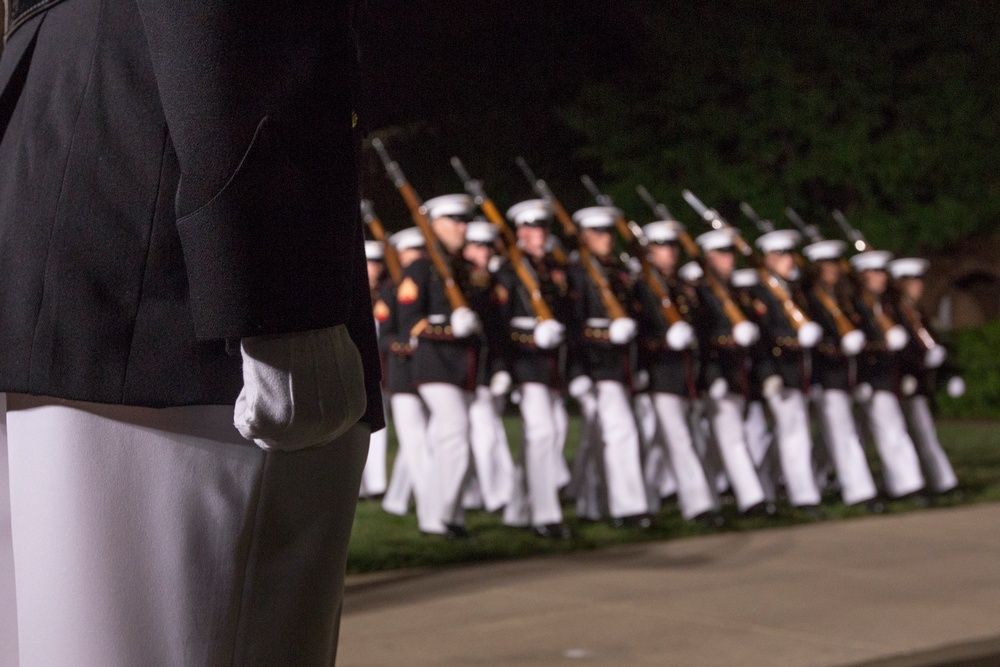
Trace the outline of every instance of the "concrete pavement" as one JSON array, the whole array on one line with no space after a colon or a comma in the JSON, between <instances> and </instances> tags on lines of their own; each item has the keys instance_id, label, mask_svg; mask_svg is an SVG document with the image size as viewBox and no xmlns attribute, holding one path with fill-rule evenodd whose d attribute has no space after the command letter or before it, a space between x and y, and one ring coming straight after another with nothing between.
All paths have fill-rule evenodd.
<instances>
[{"instance_id":1,"label":"concrete pavement","mask_svg":"<svg viewBox=\"0 0 1000 667\"><path fill-rule=\"evenodd\" d=\"M674 665L807 666L876 665L880 667L969 666L1000 665L1000 504L987 504L742 533L731 533L505 563L348 578L338 663L341 667L507 665Z\"/></svg>"}]
</instances>

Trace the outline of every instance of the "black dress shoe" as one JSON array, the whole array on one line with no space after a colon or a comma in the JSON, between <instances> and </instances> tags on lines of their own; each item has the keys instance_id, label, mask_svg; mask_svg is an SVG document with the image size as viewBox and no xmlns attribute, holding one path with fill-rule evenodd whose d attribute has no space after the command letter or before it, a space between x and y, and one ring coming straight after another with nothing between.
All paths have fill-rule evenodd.
<instances>
[{"instance_id":1,"label":"black dress shoe","mask_svg":"<svg viewBox=\"0 0 1000 667\"><path fill-rule=\"evenodd\" d=\"M816 520L820 520L826 517L825 511L818 505L806 505L795 508L806 515L811 519Z\"/></svg>"},{"instance_id":2,"label":"black dress shoe","mask_svg":"<svg viewBox=\"0 0 1000 667\"><path fill-rule=\"evenodd\" d=\"M725 520L721 513L716 510L710 510L693 517L692 521L708 529L722 529L725 525Z\"/></svg>"},{"instance_id":3,"label":"black dress shoe","mask_svg":"<svg viewBox=\"0 0 1000 667\"><path fill-rule=\"evenodd\" d=\"M763 501L751 506L741 513L745 516L752 517L774 516L777 512L777 507L774 503L767 501Z\"/></svg>"},{"instance_id":4,"label":"black dress shoe","mask_svg":"<svg viewBox=\"0 0 1000 667\"><path fill-rule=\"evenodd\" d=\"M555 523L538 526L534 526L532 529L535 535L543 539L562 540L567 540L572 538L572 531L568 525L564 523Z\"/></svg>"},{"instance_id":5,"label":"black dress shoe","mask_svg":"<svg viewBox=\"0 0 1000 667\"><path fill-rule=\"evenodd\" d=\"M463 526L456 524L446 524L445 527L446 531L445 536L450 539L464 540L472 538L474 535Z\"/></svg>"},{"instance_id":6,"label":"black dress shoe","mask_svg":"<svg viewBox=\"0 0 1000 667\"><path fill-rule=\"evenodd\" d=\"M612 518L610 522L611 527L616 528L630 528L647 529L652 526L652 518L646 514L640 514L623 517Z\"/></svg>"},{"instance_id":7,"label":"black dress shoe","mask_svg":"<svg viewBox=\"0 0 1000 667\"><path fill-rule=\"evenodd\" d=\"M886 509L885 503L877 499L873 499L865 502L864 505L865 509L870 513L875 514L881 514L885 513Z\"/></svg>"}]
</instances>

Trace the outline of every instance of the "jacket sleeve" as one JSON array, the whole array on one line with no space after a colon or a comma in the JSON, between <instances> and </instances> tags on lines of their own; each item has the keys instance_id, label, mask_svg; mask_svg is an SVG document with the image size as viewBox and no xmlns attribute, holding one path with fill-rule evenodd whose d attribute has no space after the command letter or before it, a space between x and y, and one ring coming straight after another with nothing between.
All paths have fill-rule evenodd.
<instances>
[{"instance_id":1,"label":"jacket sleeve","mask_svg":"<svg viewBox=\"0 0 1000 667\"><path fill-rule=\"evenodd\" d=\"M357 135L353 127L353 103L356 67L349 1L272 3L229 0L137 0L172 149L176 152L181 174L175 197L177 223L186 265L196 336L205 339L294 332L350 322L353 302L367 310L367 299L358 299L356 270L363 237L358 209Z\"/></svg>"}]
</instances>

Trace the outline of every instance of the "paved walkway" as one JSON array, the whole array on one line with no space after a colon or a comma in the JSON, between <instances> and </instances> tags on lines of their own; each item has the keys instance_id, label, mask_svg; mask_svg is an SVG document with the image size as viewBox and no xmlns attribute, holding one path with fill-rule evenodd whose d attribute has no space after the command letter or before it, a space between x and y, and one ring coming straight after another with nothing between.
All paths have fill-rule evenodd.
<instances>
[{"instance_id":1,"label":"paved walkway","mask_svg":"<svg viewBox=\"0 0 1000 667\"><path fill-rule=\"evenodd\" d=\"M342 667L553 665L681 665L796 666L875 665L881 667L1000 666L1000 503L741 533L733 533L506 563L348 578L338 664Z\"/></svg>"}]
</instances>

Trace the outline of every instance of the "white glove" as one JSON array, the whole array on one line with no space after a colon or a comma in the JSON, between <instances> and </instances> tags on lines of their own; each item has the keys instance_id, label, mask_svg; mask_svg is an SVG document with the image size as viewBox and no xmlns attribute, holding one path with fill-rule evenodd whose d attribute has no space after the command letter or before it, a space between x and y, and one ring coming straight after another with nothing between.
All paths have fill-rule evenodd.
<instances>
[{"instance_id":1,"label":"white glove","mask_svg":"<svg viewBox=\"0 0 1000 667\"><path fill-rule=\"evenodd\" d=\"M782 376L775 374L769 376L763 380L761 389L762 395L766 398L774 397L780 394L784 387Z\"/></svg>"},{"instance_id":2,"label":"white glove","mask_svg":"<svg viewBox=\"0 0 1000 667\"><path fill-rule=\"evenodd\" d=\"M498 371L492 375L489 386L490 394L495 397L505 396L510 391L512 384L512 376L506 371Z\"/></svg>"},{"instance_id":3,"label":"white glove","mask_svg":"<svg viewBox=\"0 0 1000 667\"><path fill-rule=\"evenodd\" d=\"M609 329L609 340L612 344L619 345L627 344L633 340L637 332L637 323L633 318L623 317L612 320Z\"/></svg>"},{"instance_id":4,"label":"white glove","mask_svg":"<svg viewBox=\"0 0 1000 667\"><path fill-rule=\"evenodd\" d=\"M708 391L709 397L715 400L720 400L726 396L729 388L726 380L720 377L714 380L710 385Z\"/></svg>"},{"instance_id":5,"label":"white glove","mask_svg":"<svg viewBox=\"0 0 1000 667\"><path fill-rule=\"evenodd\" d=\"M887 349L890 351L897 351L903 349L909 341L910 336L906 329L901 325L894 325L885 332L884 337Z\"/></svg>"},{"instance_id":6,"label":"white glove","mask_svg":"<svg viewBox=\"0 0 1000 667\"><path fill-rule=\"evenodd\" d=\"M692 346L695 339L693 327L687 322L682 320L671 325L666 332L666 341L669 348L673 350L682 350Z\"/></svg>"},{"instance_id":7,"label":"white glove","mask_svg":"<svg viewBox=\"0 0 1000 667\"><path fill-rule=\"evenodd\" d=\"M637 392L643 392L649 387L650 379L649 371L644 370L637 370L633 379L633 389Z\"/></svg>"},{"instance_id":8,"label":"white glove","mask_svg":"<svg viewBox=\"0 0 1000 667\"><path fill-rule=\"evenodd\" d=\"M460 307L452 311L450 318L450 324L452 329L452 333L455 338L465 338L476 334L480 332L482 328L481 322L477 314L469 308L465 307Z\"/></svg>"},{"instance_id":9,"label":"white glove","mask_svg":"<svg viewBox=\"0 0 1000 667\"><path fill-rule=\"evenodd\" d=\"M578 399L585 395L593 389L593 382L591 378L582 374L570 381L568 387L568 393L573 397Z\"/></svg>"},{"instance_id":10,"label":"white glove","mask_svg":"<svg viewBox=\"0 0 1000 667\"><path fill-rule=\"evenodd\" d=\"M331 328L281 335L244 338L241 343L244 385L235 403L234 424L241 435L266 450L293 451L330 442L345 432L363 416L367 405L362 360L344 324Z\"/></svg>"},{"instance_id":11,"label":"white glove","mask_svg":"<svg viewBox=\"0 0 1000 667\"><path fill-rule=\"evenodd\" d=\"M948 395L953 398L958 398L964 395L966 391L966 385L963 378L959 376L953 376L948 380L946 390Z\"/></svg>"},{"instance_id":12,"label":"white glove","mask_svg":"<svg viewBox=\"0 0 1000 667\"><path fill-rule=\"evenodd\" d=\"M918 388L918 381L913 375L904 375L900 382L900 388L902 395L908 397L914 395Z\"/></svg>"},{"instance_id":13,"label":"white glove","mask_svg":"<svg viewBox=\"0 0 1000 667\"><path fill-rule=\"evenodd\" d=\"M797 338L799 343L802 348L813 348L822 338L823 332L821 326L814 322L810 321L802 324L797 333Z\"/></svg>"},{"instance_id":14,"label":"white glove","mask_svg":"<svg viewBox=\"0 0 1000 667\"><path fill-rule=\"evenodd\" d=\"M940 345L936 345L928 350L925 355L924 362L926 367L931 369L938 368L943 364L947 356L946 348Z\"/></svg>"},{"instance_id":15,"label":"white glove","mask_svg":"<svg viewBox=\"0 0 1000 667\"><path fill-rule=\"evenodd\" d=\"M866 403L872 399L874 392L872 385L868 383L860 383L855 387L854 396L855 400L862 403Z\"/></svg>"},{"instance_id":16,"label":"white glove","mask_svg":"<svg viewBox=\"0 0 1000 667\"><path fill-rule=\"evenodd\" d=\"M840 344L840 350L846 356L856 356L864 348L866 341L865 333L857 329L855 329L845 334L841 339Z\"/></svg>"},{"instance_id":17,"label":"white glove","mask_svg":"<svg viewBox=\"0 0 1000 667\"><path fill-rule=\"evenodd\" d=\"M559 322L555 320L544 320L537 323L534 328L533 333L534 343L538 348L546 350L553 349L559 346L565 340L565 327Z\"/></svg>"},{"instance_id":18,"label":"white glove","mask_svg":"<svg viewBox=\"0 0 1000 667\"><path fill-rule=\"evenodd\" d=\"M760 331L758 326L752 322L745 320L733 326L733 338L737 345L741 347L748 347L756 343L760 336Z\"/></svg>"}]
</instances>

